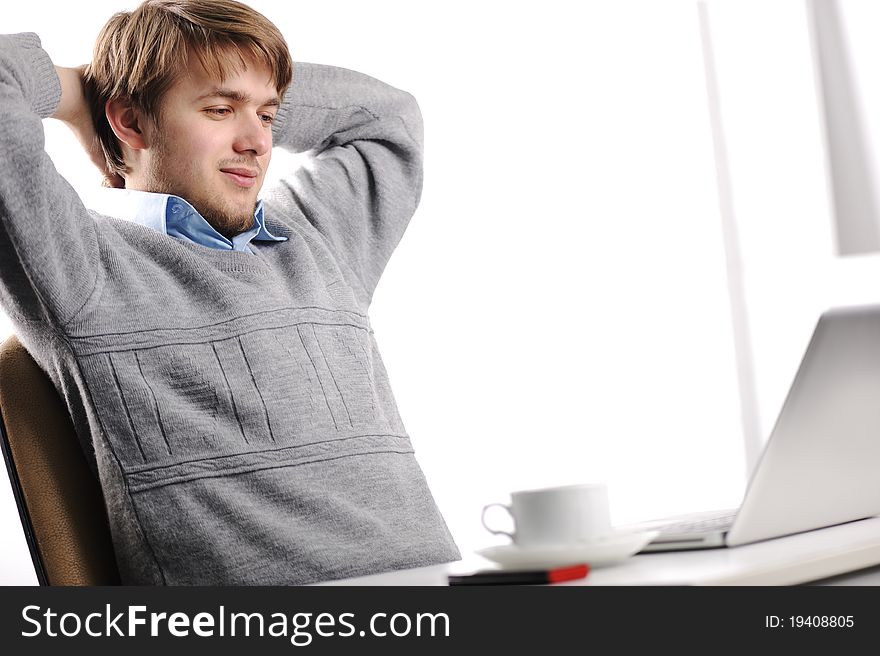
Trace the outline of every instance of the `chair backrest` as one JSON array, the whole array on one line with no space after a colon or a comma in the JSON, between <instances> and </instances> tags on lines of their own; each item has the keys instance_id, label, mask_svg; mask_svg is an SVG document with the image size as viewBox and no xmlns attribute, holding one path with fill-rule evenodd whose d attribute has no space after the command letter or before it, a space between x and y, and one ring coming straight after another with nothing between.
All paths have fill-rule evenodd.
<instances>
[{"instance_id":1,"label":"chair backrest","mask_svg":"<svg viewBox=\"0 0 880 656\"><path fill-rule=\"evenodd\" d=\"M100 485L85 458L65 406L54 386L14 335L0 345L0 440L14 494L39 581L43 585L110 585L120 583Z\"/></svg>"}]
</instances>

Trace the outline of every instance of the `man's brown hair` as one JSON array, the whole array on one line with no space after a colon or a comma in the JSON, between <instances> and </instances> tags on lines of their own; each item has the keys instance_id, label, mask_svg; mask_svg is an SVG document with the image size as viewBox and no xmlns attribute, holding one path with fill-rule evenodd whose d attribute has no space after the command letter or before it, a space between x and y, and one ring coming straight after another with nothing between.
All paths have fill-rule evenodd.
<instances>
[{"instance_id":1,"label":"man's brown hair","mask_svg":"<svg viewBox=\"0 0 880 656\"><path fill-rule=\"evenodd\" d=\"M247 57L263 64L271 71L279 96L283 96L292 79L293 63L286 43L278 28L258 12L234 0L146 0L133 11L116 13L107 23L97 38L91 64L86 67L84 79L93 122L110 171L120 175L126 172L122 149L106 118L105 107L109 100L126 99L145 116L158 121L160 104L164 94L195 60L210 74L220 79L245 67Z\"/></svg>"}]
</instances>

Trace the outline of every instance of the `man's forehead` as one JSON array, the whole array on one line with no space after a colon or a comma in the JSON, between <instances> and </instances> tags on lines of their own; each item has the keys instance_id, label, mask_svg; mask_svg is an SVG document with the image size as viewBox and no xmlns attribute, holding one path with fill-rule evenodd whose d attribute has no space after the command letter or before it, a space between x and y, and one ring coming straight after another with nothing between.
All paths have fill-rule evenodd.
<instances>
[{"instance_id":1,"label":"man's forehead","mask_svg":"<svg viewBox=\"0 0 880 656\"><path fill-rule=\"evenodd\" d=\"M187 95L199 98L209 95L218 90L235 93L242 96L252 96L257 93L260 99L264 100L277 94L277 87L272 70L264 63L242 54L231 53L216 62L216 70L208 70L199 57L191 58L179 77L175 86L185 86Z\"/></svg>"},{"instance_id":2,"label":"man's forehead","mask_svg":"<svg viewBox=\"0 0 880 656\"><path fill-rule=\"evenodd\" d=\"M255 96L245 90L221 83L215 86L205 87L208 90L196 96L194 101L201 101L216 98L220 98L230 100L238 103L251 104L258 104L261 106L276 105L280 105L280 99L274 91L274 89L267 90L267 93L260 96Z\"/></svg>"}]
</instances>

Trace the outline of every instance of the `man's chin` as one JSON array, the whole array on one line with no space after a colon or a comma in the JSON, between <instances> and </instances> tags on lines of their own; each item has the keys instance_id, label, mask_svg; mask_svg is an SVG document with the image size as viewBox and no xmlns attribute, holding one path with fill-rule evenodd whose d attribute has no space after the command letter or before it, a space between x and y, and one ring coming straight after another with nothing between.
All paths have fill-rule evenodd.
<instances>
[{"instance_id":1,"label":"man's chin","mask_svg":"<svg viewBox=\"0 0 880 656\"><path fill-rule=\"evenodd\" d=\"M256 203L246 205L240 204L218 207L213 205L197 204L192 203L194 207L205 220L218 232L228 238L250 229L255 223L254 215Z\"/></svg>"}]
</instances>

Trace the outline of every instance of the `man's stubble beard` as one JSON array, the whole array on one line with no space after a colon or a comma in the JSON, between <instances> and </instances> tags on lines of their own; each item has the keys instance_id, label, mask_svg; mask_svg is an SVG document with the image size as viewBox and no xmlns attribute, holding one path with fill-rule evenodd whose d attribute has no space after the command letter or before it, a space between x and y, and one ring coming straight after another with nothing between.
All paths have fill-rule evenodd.
<instances>
[{"instance_id":1,"label":"man's stubble beard","mask_svg":"<svg viewBox=\"0 0 880 656\"><path fill-rule=\"evenodd\" d=\"M229 239L253 227L255 203L250 203L247 209L237 208L219 193L211 197L211 189L199 189L198 180L192 175L185 179L171 179L166 162L170 162L174 156L166 148L164 143L157 144L146 178L146 191L175 195L181 197L194 207L205 220L218 232Z\"/></svg>"}]
</instances>

